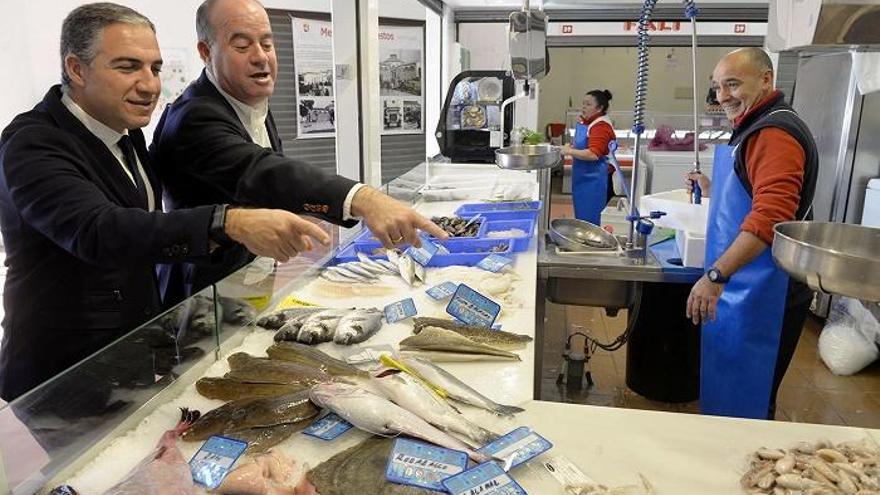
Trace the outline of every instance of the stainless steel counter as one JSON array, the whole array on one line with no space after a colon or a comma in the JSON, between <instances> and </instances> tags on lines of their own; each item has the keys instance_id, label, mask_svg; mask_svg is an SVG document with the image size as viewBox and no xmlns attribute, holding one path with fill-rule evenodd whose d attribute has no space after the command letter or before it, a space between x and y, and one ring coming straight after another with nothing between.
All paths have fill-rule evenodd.
<instances>
[{"instance_id":1,"label":"stainless steel counter","mask_svg":"<svg viewBox=\"0 0 880 495\"><path fill-rule=\"evenodd\" d=\"M540 393L543 363L547 300L560 304L603 307L612 312L625 308L630 309L641 296L641 283L668 283L693 284L703 273L702 269L681 267L669 264L666 260L675 255L674 240L649 247L646 257L630 257L623 253L598 252L587 254L561 254L545 235L538 239L535 317L535 339L534 398L540 400ZM633 318L631 310L627 317Z\"/></svg>"}]
</instances>

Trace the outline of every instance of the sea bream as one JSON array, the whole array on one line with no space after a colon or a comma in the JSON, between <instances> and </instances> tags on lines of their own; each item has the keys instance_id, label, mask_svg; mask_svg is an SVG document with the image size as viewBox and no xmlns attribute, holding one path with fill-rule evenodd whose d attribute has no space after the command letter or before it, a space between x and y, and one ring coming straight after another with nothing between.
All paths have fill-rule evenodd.
<instances>
[{"instance_id":1,"label":"sea bream","mask_svg":"<svg viewBox=\"0 0 880 495\"><path fill-rule=\"evenodd\" d=\"M298 337L300 331L305 321L311 316L327 309L328 308L318 308L312 311L304 311L291 317L279 328L274 337L274 341L283 341L281 340L295 341Z\"/></svg>"},{"instance_id":2,"label":"sea bream","mask_svg":"<svg viewBox=\"0 0 880 495\"><path fill-rule=\"evenodd\" d=\"M329 309L312 315L304 321L297 336L297 341L307 344L315 344L330 341L338 324L342 317L351 312L353 309Z\"/></svg>"},{"instance_id":3,"label":"sea bream","mask_svg":"<svg viewBox=\"0 0 880 495\"><path fill-rule=\"evenodd\" d=\"M386 397L399 406L415 414L429 423L443 430L462 434L474 441L480 446L487 444L499 436L471 422L447 402L418 379L406 373L395 370L388 370L375 379L376 384Z\"/></svg>"},{"instance_id":4,"label":"sea bream","mask_svg":"<svg viewBox=\"0 0 880 495\"><path fill-rule=\"evenodd\" d=\"M266 329L275 330L282 328L290 319L312 314L327 309L320 307L295 307L273 312L257 320L256 324Z\"/></svg>"},{"instance_id":5,"label":"sea bream","mask_svg":"<svg viewBox=\"0 0 880 495\"><path fill-rule=\"evenodd\" d=\"M347 345L363 342L376 333L382 326L383 311L373 308L367 309L357 309L352 311L341 318L334 332L333 341L338 344Z\"/></svg>"},{"instance_id":6,"label":"sea bream","mask_svg":"<svg viewBox=\"0 0 880 495\"><path fill-rule=\"evenodd\" d=\"M404 253L398 257L398 266L401 276L408 285L413 286L415 279L415 262L410 255Z\"/></svg>"},{"instance_id":7,"label":"sea bream","mask_svg":"<svg viewBox=\"0 0 880 495\"><path fill-rule=\"evenodd\" d=\"M491 459L487 456L472 450L468 445L431 425L416 415L396 405L389 400L356 386L340 383L328 383L314 386L311 390L310 399L317 405L331 410L359 429L375 434L384 435L393 435L401 433L444 447L465 452L469 457L477 462L484 462Z\"/></svg>"},{"instance_id":8,"label":"sea bream","mask_svg":"<svg viewBox=\"0 0 880 495\"><path fill-rule=\"evenodd\" d=\"M447 392L449 398L454 400L490 411L498 415L507 416L523 411L523 409L515 406L503 405L493 401L472 388L450 373L429 361L421 358L412 357L399 359L413 371L433 385L441 388Z\"/></svg>"}]
</instances>

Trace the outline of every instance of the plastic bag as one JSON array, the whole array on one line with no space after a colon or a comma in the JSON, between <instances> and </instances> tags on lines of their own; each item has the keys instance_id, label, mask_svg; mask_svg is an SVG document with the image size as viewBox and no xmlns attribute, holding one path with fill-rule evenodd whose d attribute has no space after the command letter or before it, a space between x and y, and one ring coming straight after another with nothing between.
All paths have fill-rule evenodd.
<instances>
[{"instance_id":1,"label":"plastic bag","mask_svg":"<svg viewBox=\"0 0 880 495\"><path fill-rule=\"evenodd\" d=\"M849 298L841 297L833 305L826 324L819 338L819 353L822 360L835 375L853 375L877 359L880 353L875 342L880 338L880 325L872 313L857 300Z\"/></svg>"}]
</instances>

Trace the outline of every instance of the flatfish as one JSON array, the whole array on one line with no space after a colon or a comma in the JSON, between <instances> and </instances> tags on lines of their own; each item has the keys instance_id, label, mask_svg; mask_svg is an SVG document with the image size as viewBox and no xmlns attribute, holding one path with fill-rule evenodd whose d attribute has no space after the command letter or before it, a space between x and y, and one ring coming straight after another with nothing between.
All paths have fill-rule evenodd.
<instances>
[{"instance_id":1,"label":"flatfish","mask_svg":"<svg viewBox=\"0 0 880 495\"><path fill-rule=\"evenodd\" d=\"M203 377L196 382L196 388L200 395L210 399L229 401L252 398L271 397L293 393L308 388L304 385L297 384L253 383L243 382L223 377Z\"/></svg>"},{"instance_id":2,"label":"flatfish","mask_svg":"<svg viewBox=\"0 0 880 495\"><path fill-rule=\"evenodd\" d=\"M247 453L256 453L265 452L274 446L282 442L295 433L302 430L313 422L313 418L309 418L298 422L288 423L266 427L261 427L251 428L227 432L226 436L248 442Z\"/></svg>"},{"instance_id":3,"label":"flatfish","mask_svg":"<svg viewBox=\"0 0 880 495\"><path fill-rule=\"evenodd\" d=\"M360 376L367 377L369 374L341 360L334 358L323 352L313 347L295 342L277 342L267 349L267 353L271 359L287 361L298 363L303 365L316 367L325 372L335 376Z\"/></svg>"},{"instance_id":4,"label":"flatfish","mask_svg":"<svg viewBox=\"0 0 880 495\"><path fill-rule=\"evenodd\" d=\"M230 402L210 411L197 420L183 435L183 439L187 441L197 441L204 440L213 435L218 435L250 428L265 427L289 423L294 423L313 418L318 414L318 409L309 399L309 392L305 390L300 392L276 397L248 399Z\"/></svg>"},{"instance_id":5,"label":"flatfish","mask_svg":"<svg viewBox=\"0 0 880 495\"><path fill-rule=\"evenodd\" d=\"M392 483L386 480L385 473L387 462L394 442L392 438L372 437L363 442L333 456L307 473L307 478L314 486L317 492L323 495L409 495L436 494L437 492L405 485Z\"/></svg>"},{"instance_id":6,"label":"flatfish","mask_svg":"<svg viewBox=\"0 0 880 495\"><path fill-rule=\"evenodd\" d=\"M331 375L320 369L305 364L272 359L255 357L245 353L235 353L228 358L231 370L223 377L240 382L289 385L297 385L303 388L322 382L333 380Z\"/></svg>"}]
</instances>

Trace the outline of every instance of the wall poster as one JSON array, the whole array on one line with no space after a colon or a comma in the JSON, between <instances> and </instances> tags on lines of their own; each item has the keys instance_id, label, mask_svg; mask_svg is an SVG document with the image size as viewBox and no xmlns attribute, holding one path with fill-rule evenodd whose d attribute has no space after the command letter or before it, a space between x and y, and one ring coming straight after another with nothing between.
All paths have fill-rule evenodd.
<instances>
[{"instance_id":1,"label":"wall poster","mask_svg":"<svg viewBox=\"0 0 880 495\"><path fill-rule=\"evenodd\" d=\"M333 72L332 22L303 18L291 17L292 24L297 106L298 111L297 126L297 138L302 139L335 137L335 108Z\"/></svg>"},{"instance_id":2,"label":"wall poster","mask_svg":"<svg viewBox=\"0 0 880 495\"><path fill-rule=\"evenodd\" d=\"M396 134L420 134L424 132L424 82L423 78L424 56L424 27L383 26L379 25L379 73L380 77L381 127L383 135Z\"/></svg>"}]
</instances>

